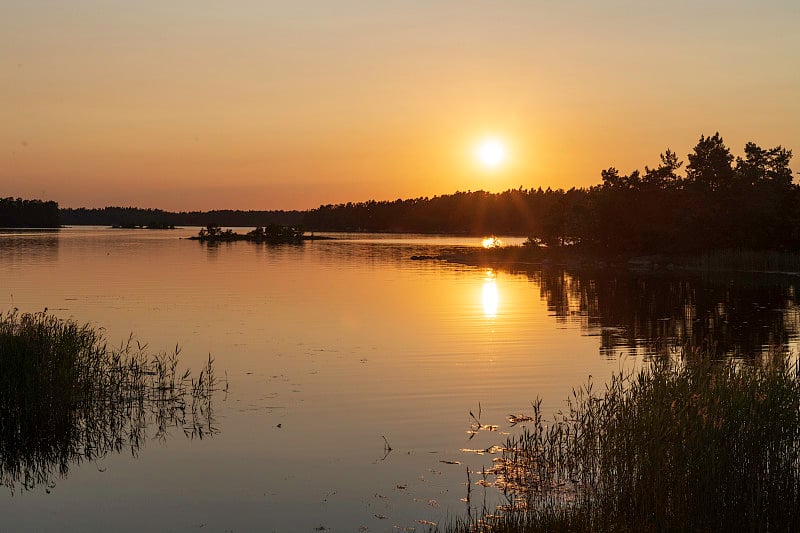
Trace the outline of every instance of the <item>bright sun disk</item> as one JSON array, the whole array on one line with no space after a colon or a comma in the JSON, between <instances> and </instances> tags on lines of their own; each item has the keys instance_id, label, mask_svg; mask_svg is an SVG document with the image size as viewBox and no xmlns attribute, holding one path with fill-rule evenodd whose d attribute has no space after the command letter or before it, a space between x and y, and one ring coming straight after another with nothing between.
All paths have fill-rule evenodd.
<instances>
[{"instance_id":1,"label":"bright sun disk","mask_svg":"<svg viewBox=\"0 0 800 533\"><path fill-rule=\"evenodd\" d=\"M478 147L477 152L478 158L483 165L489 168L495 168L505 162L507 155L507 151L504 143L498 139L488 139L481 142Z\"/></svg>"}]
</instances>

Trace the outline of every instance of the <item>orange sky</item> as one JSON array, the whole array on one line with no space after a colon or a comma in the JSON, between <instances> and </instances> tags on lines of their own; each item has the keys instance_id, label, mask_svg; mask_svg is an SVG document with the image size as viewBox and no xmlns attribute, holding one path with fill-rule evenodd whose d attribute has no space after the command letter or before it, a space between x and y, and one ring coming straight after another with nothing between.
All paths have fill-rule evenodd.
<instances>
[{"instance_id":1,"label":"orange sky","mask_svg":"<svg viewBox=\"0 0 800 533\"><path fill-rule=\"evenodd\" d=\"M255 209L305 209L324 203L445 194L459 190L586 186L599 182L600 169L616 166L625 172L657 163L659 153L669 146L684 158L701 134L719 132L737 155L746 141L800 150L800 3L793 0L652 2L648 1L429 0L155 1L82 0L57 2L7 0L0 21L0 195L56 199L63 207L129 205L177 210L224 208ZM510 160L497 170L482 169L474 157L475 142L490 133L507 141Z\"/></svg>"}]
</instances>

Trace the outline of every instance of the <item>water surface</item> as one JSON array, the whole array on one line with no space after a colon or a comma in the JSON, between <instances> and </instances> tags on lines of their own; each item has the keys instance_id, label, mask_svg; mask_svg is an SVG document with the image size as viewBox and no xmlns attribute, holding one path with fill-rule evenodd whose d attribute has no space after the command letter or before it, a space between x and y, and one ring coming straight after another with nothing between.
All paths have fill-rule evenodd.
<instances>
[{"instance_id":1,"label":"water surface","mask_svg":"<svg viewBox=\"0 0 800 533\"><path fill-rule=\"evenodd\" d=\"M261 245L245 242L206 244L178 238L196 233L196 229L161 231L75 228L52 232L0 234L0 309L43 310L104 328L110 343L121 343L132 332L156 352L181 345L183 364L199 369L211 353L220 374L227 374L228 393L216 396L214 414L219 433L210 438L187 438L180 432L149 441L134 454L129 450L73 465L55 486L5 492L0 498L5 527L12 529L132 530L309 531L322 527L335 531L388 531L395 527L425 529L417 520L440 521L465 511L467 467L478 470L492 459L460 450L483 448L503 441L507 414L524 412L538 395L550 411L560 406L573 386L602 379L621 367L645 363L653 339L705 342L724 351L758 350L770 342L796 346L798 325L794 277L665 276L567 272L560 270L523 272L493 271L435 261L411 261L409 257L480 245L481 239L414 235L338 235L339 239L284 246ZM470 411L500 430L469 437ZM480 506L483 493L475 487L470 504ZM384 436L393 449L386 455Z\"/></svg>"}]
</instances>

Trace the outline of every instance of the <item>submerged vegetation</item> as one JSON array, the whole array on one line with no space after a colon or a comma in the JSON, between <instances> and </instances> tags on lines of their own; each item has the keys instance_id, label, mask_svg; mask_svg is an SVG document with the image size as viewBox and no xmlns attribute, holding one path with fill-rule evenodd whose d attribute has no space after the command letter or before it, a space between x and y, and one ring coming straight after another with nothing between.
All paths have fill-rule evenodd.
<instances>
[{"instance_id":1,"label":"submerged vegetation","mask_svg":"<svg viewBox=\"0 0 800 533\"><path fill-rule=\"evenodd\" d=\"M756 360L714 360L697 352L684 353L682 357L665 355L636 373L620 371L598 392L591 383L573 392L564 411L560 411L548 425L543 418L540 400L534 403L532 416L514 415L510 422L527 424L522 433L508 439L488 476L509 502L497 511L450 526L453 531L509 532L514 531L791 531L800 523L800 370L794 357L777 349Z\"/></svg>"},{"instance_id":2,"label":"submerged vegetation","mask_svg":"<svg viewBox=\"0 0 800 533\"><path fill-rule=\"evenodd\" d=\"M0 315L0 483L14 491L53 487L57 478L66 476L72 466L87 461L96 461L108 455L126 450L135 456L149 437L164 439L173 429L190 438L202 438L218 431L214 425L212 398L219 385L210 356L200 374L178 371L179 348L171 353L149 354L147 346L130 339L118 348L111 348L95 328L44 313L20 313L16 310Z\"/></svg>"}]
</instances>

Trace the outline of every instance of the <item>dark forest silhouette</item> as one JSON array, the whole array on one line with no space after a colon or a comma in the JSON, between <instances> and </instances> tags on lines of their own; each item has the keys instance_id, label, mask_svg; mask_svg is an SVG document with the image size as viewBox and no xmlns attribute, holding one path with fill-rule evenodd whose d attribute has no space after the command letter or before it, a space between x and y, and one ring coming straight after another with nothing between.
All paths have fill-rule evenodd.
<instances>
[{"instance_id":1,"label":"dark forest silhouette","mask_svg":"<svg viewBox=\"0 0 800 533\"><path fill-rule=\"evenodd\" d=\"M601 172L602 183L589 188L553 189L516 189L494 194L481 191L389 202L370 202L327 205L306 213L304 225L315 230L339 231L346 230L459 233L472 234L513 234L530 236L531 242L552 247L570 245L597 252L624 253L686 252L730 248L795 250L800 242L800 197L789 167L791 151L780 147L765 149L747 142L744 157L734 158L718 133L709 137L703 136L688 157L684 175L678 174L684 163L670 149L661 154L659 166L623 175L613 167Z\"/></svg>"},{"instance_id":2,"label":"dark forest silhouette","mask_svg":"<svg viewBox=\"0 0 800 533\"><path fill-rule=\"evenodd\" d=\"M303 219L303 213L299 211L256 211L224 210L180 212L171 212L158 209L147 209L131 207L106 207L104 208L66 208L61 210L62 223L66 225L105 225L125 228L137 227L202 226L213 225L244 227L266 226L272 224L290 226L299 225Z\"/></svg>"},{"instance_id":3,"label":"dark forest silhouette","mask_svg":"<svg viewBox=\"0 0 800 533\"><path fill-rule=\"evenodd\" d=\"M29 200L18 198L6 197L8 198L0 198L0 227L48 228L55 228L60 226L60 216L58 204L53 201Z\"/></svg>"},{"instance_id":4,"label":"dark forest silhouette","mask_svg":"<svg viewBox=\"0 0 800 533\"><path fill-rule=\"evenodd\" d=\"M657 166L623 175L614 167L601 171L602 183L588 188L555 189L514 189L499 193L471 191L432 197L324 205L308 211L247 211L173 212L129 207L108 207L101 209L60 209L62 224L89 224L128 227L209 226L300 226L312 231L343 231L441 233L473 235L502 234L528 236L532 244L554 247L568 247L603 254L691 253L718 249L797 250L800 245L800 187L792 182L791 151L780 146L765 149L749 141L742 156L735 158L718 133L701 137L684 164L672 150L664 151ZM4 199L0 205L0 226L52 226L54 202ZM19 214L20 201L28 213Z\"/></svg>"}]
</instances>

